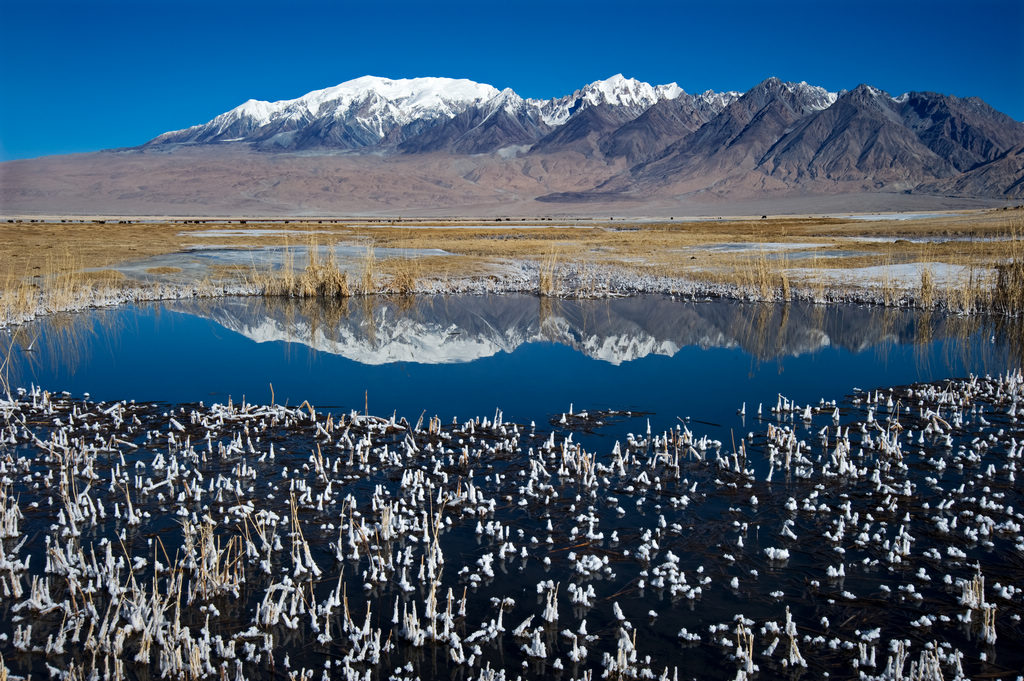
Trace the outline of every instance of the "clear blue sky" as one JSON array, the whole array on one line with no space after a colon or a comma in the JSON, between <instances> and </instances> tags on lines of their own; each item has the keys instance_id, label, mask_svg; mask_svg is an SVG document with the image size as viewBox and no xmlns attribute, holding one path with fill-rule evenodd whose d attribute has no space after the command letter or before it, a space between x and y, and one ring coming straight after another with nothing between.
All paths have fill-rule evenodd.
<instances>
[{"instance_id":1,"label":"clear blue sky","mask_svg":"<svg viewBox=\"0 0 1024 681\"><path fill-rule=\"evenodd\" d=\"M746 90L770 75L845 90L865 82L895 94L910 90L929 90L961 96L978 96L1015 119L1024 121L1024 0L831 0L702 2L634 0L451 2L313 0L173 2L162 0L0 0L0 160L138 145L162 132L200 123L249 99L288 99L362 75L464 77L539 98L567 94L589 82L619 73L653 83L678 82L686 91Z\"/></svg>"}]
</instances>

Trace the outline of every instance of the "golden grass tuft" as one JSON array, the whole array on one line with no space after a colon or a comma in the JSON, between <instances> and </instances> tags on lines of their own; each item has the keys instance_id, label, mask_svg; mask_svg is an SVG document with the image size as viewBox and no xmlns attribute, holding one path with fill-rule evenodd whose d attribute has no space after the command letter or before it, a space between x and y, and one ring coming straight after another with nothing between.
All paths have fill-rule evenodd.
<instances>
[{"instance_id":1,"label":"golden grass tuft","mask_svg":"<svg viewBox=\"0 0 1024 681\"><path fill-rule=\"evenodd\" d=\"M918 293L918 306L923 308L930 309L934 306L937 293L935 281L931 267L926 266L922 268L920 275L920 287Z\"/></svg>"},{"instance_id":2,"label":"golden grass tuft","mask_svg":"<svg viewBox=\"0 0 1024 681\"><path fill-rule=\"evenodd\" d=\"M297 283L297 296L308 298L344 298L350 295L347 273L340 270L332 252L326 262L321 263L311 254L309 264L298 278Z\"/></svg>"},{"instance_id":3,"label":"golden grass tuft","mask_svg":"<svg viewBox=\"0 0 1024 681\"><path fill-rule=\"evenodd\" d=\"M390 277L384 292L407 296L415 292L418 281L420 277L421 265L416 258L407 257L387 260L382 268Z\"/></svg>"},{"instance_id":4,"label":"golden grass tuft","mask_svg":"<svg viewBox=\"0 0 1024 681\"><path fill-rule=\"evenodd\" d=\"M351 294L347 273L340 269L333 248L325 260L321 260L318 243L312 239L308 246L308 264L301 272L296 273L294 267L294 254L286 248L283 268L280 272L268 275L262 274L254 269L253 276L264 295L303 298L348 298Z\"/></svg>"},{"instance_id":5,"label":"golden grass tuft","mask_svg":"<svg viewBox=\"0 0 1024 681\"><path fill-rule=\"evenodd\" d=\"M554 296L557 292L558 284L556 275L559 259L559 254L557 250L553 248L538 266L538 293L542 296Z\"/></svg>"},{"instance_id":6,"label":"golden grass tuft","mask_svg":"<svg viewBox=\"0 0 1024 681\"><path fill-rule=\"evenodd\" d=\"M360 292L365 295L369 295L377 291L375 281L376 277L377 263L374 252L373 245L368 245L362 264L362 271L360 283Z\"/></svg>"},{"instance_id":7,"label":"golden grass tuft","mask_svg":"<svg viewBox=\"0 0 1024 681\"><path fill-rule=\"evenodd\" d=\"M1015 259L1010 263L996 267L996 281L993 293L993 308L998 312L1013 316L1018 316L1024 313L1024 260Z\"/></svg>"}]
</instances>

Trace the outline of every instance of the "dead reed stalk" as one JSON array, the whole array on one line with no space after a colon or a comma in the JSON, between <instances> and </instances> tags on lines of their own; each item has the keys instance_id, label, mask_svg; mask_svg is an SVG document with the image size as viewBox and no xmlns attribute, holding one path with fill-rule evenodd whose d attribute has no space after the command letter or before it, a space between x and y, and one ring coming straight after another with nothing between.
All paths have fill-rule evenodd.
<instances>
[{"instance_id":1,"label":"dead reed stalk","mask_svg":"<svg viewBox=\"0 0 1024 681\"><path fill-rule=\"evenodd\" d=\"M552 296L556 294L557 288L556 272L558 264L559 258L557 250L552 249L549 253L539 265L538 274L538 293L542 296Z\"/></svg>"},{"instance_id":2,"label":"dead reed stalk","mask_svg":"<svg viewBox=\"0 0 1024 681\"><path fill-rule=\"evenodd\" d=\"M420 273L420 268L416 258L406 257L388 260L388 269L390 273L390 279L386 288L387 292L407 296L415 292L417 283Z\"/></svg>"},{"instance_id":3,"label":"dead reed stalk","mask_svg":"<svg viewBox=\"0 0 1024 681\"><path fill-rule=\"evenodd\" d=\"M992 300L993 308L997 311L1010 316L1020 316L1024 311L1024 240L1022 242L1021 225L1016 222L1011 224L1008 245L1009 254L1008 262L996 266L996 277Z\"/></svg>"},{"instance_id":4,"label":"dead reed stalk","mask_svg":"<svg viewBox=\"0 0 1024 681\"><path fill-rule=\"evenodd\" d=\"M934 276L930 267L926 266L921 269L920 276L920 286L918 294L918 306L929 310L934 306L937 293Z\"/></svg>"},{"instance_id":5,"label":"dead reed stalk","mask_svg":"<svg viewBox=\"0 0 1024 681\"><path fill-rule=\"evenodd\" d=\"M322 260L318 243L311 239L308 245L308 265L297 275L294 269L294 256L286 246L284 261L281 271L277 275L264 279L259 286L266 295L275 295L300 298L314 298L335 299L346 298L351 294L348 282L348 275L339 267L334 250L330 247L326 260ZM259 280L260 276L254 269L254 277Z\"/></svg>"},{"instance_id":6,"label":"dead reed stalk","mask_svg":"<svg viewBox=\"0 0 1024 681\"><path fill-rule=\"evenodd\" d=\"M373 294L376 290L376 286L375 282L377 265L373 245L368 245L362 264L362 272L360 284L360 292L365 295Z\"/></svg>"}]
</instances>

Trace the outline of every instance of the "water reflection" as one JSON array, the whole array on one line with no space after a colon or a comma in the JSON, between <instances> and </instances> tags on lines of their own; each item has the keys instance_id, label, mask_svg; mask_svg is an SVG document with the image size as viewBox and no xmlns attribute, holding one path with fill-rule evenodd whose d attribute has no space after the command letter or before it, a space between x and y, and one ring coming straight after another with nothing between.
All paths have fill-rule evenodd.
<instances>
[{"instance_id":1,"label":"water reflection","mask_svg":"<svg viewBox=\"0 0 1024 681\"><path fill-rule=\"evenodd\" d=\"M775 405L779 393L802 402L839 398L854 389L934 380L971 373L996 373L1021 364L1023 336L1019 323L878 307L752 304L734 301L682 302L661 295L585 302L507 295L479 296L358 297L336 303L268 298L233 298L165 302L51 317L0 338L0 348L13 350L5 373L12 385L35 385L108 399L185 402L241 398L302 402L404 416L414 421L423 412L445 418L490 415L501 408L509 420L542 422L569 409L628 409L715 423L723 440L746 426L735 414L745 401L752 416L758 404Z\"/></svg>"},{"instance_id":2,"label":"water reflection","mask_svg":"<svg viewBox=\"0 0 1024 681\"><path fill-rule=\"evenodd\" d=\"M759 361L806 355L830 346L858 353L874 347L883 355L891 344L926 346L936 339L966 339L989 326L1001 336L1014 330L995 327L981 317L956 317L914 310L873 307L746 303L735 301L680 302L669 297L651 296L602 300L563 300L521 295L463 296L376 297L331 302L277 298L226 298L168 303L168 309L209 319L256 342L285 341L372 365L399 362L438 364L470 362L502 352L511 353L524 344L540 342L556 343L591 358L616 365L653 355L674 356L683 348L737 348ZM949 348L970 353L987 349L965 341Z\"/></svg>"}]
</instances>

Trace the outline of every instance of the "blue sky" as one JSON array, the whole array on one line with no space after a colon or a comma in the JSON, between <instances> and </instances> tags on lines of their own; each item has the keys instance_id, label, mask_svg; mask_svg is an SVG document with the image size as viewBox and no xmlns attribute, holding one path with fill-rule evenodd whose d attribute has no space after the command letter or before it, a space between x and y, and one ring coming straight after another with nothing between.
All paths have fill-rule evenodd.
<instances>
[{"instance_id":1,"label":"blue sky","mask_svg":"<svg viewBox=\"0 0 1024 681\"><path fill-rule=\"evenodd\" d=\"M844 90L865 82L896 94L913 89L979 97L1018 120L1024 120L1024 0L891 0L673 2L644 0L621 2L590 1L416 2L281 1L49 0L0 0L0 160L137 145L165 131L200 123L249 99L288 99L362 75L462 77L514 89L526 98L565 95L589 82L619 73L653 83L678 82L686 91L746 90L770 75Z\"/></svg>"}]
</instances>

